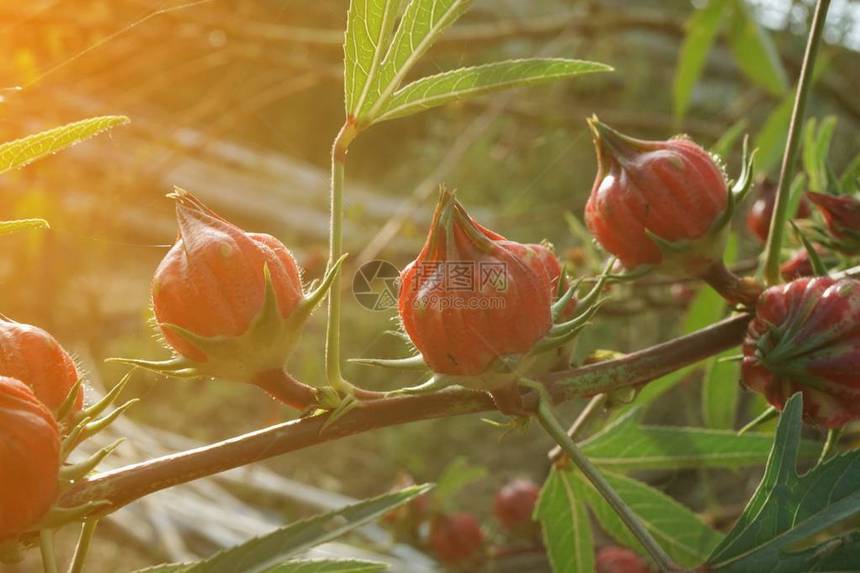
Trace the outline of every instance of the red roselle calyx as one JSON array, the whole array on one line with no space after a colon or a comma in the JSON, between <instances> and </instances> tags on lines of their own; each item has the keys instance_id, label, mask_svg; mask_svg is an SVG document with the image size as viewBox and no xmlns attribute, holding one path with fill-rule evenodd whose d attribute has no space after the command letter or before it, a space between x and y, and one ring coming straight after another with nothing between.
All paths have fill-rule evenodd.
<instances>
[{"instance_id":1,"label":"red roselle calyx","mask_svg":"<svg viewBox=\"0 0 860 573\"><path fill-rule=\"evenodd\" d=\"M472 219L451 192L443 191L436 209L428 238L418 257L402 271L399 310L403 327L420 353L423 364L434 373L434 380L427 385L397 391L401 393L412 393L453 383L473 388L493 391L500 408L506 409L499 400L516 402L516 391L505 397L498 390L511 384L533 367L544 368L535 358L542 353L555 350L568 343L596 310L596 300L603 283L599 281L592 291L572 305L573 288L553 303L558 282L562 280L560 263L546 246L517 243L483 227ZM365 361L385 366L384 361Z\"/></svg>"},{"instance_id":2,"label":"red roselle calyx","mask_svg":"<svg viewBox=\"0 0 860 573\"><path fill-rule=\"evenodd\" d=\"M763 243L767 241L776 199L776 184L768 178L759 183L758 196L747 215L746 222L747 229ZM812 214L809 202L806 198L802 198L795 214L794 218L799 219L807 218Z\"/></svg>"},{"instance_id":3,"label":"red roselle calyx","mask_svg":"<svg viewBox=\"0 0 860 573\"><path fill-rule=\"evenodd\" d=\"M772 405L781 410L788 398L796 392L802 392L804 397L804 418L809 423L831 428L839 427L860 417L860 329L860 281L852 279L834 279L827 277L800 278L787 284L771 287L762 294L756 306L754 320L750 323L743 347L744 358L742 368L743 382L750 389L762 393Z\"/></svg>"},{"instance_id":4,"label":"red roselle calyx","mask_svg":"<svg viewBox=\"0 0 860 573\"><path fill-rule=\"evenodd\" d=\"M752 305L762 289L753 281L736 277L728 271L722 261L728 227L736 200L742 199L750 187L752 176L752 157L745 154L743 171L733 190L729 189L726 176L720 164L707 152L688 138L678 137L665 141L645 141L623 135L593 117L589 121L598 155L598 173L585 210L586 225L601 245L631 271L656 267L669 274L701 277L731 303Z\"/></svg>"},{"instance_id":5,"label":"red roselle calyx","mask_svg":"<svg viewBox=\"0 0 860 573\"><path fill-rule=\"evenodd\" d=\"M417 258L402 271L398 308L403 326L432 372L461 377L484 377L488 386L494 386L488 375L499 358L526 354L548 333L552 325L551 309L553 286L542 261L530 246L508 240L476 223L456 200L451 192L443 191L435 212L429 236Z\"/></svg>"},{"instance_id":6,"label":"red roselle calyx","mask_svg":"<svg viewBox=\"0 0 860 573\"><path fill-rule=\"evenodd\" d=\"M57 497L60 462L60 432L54 416L36 396L29 386L16 379L0 376L0 541L28 531L50 508Z\"/></svg>"},{"instance_id":7,"label":"red roselle calyx","mask_svg":"<svg viewBox=\"0 0 860 573\"><path fill-rule=\"evenodd\" d=\"M80 378L74 361L53 336L39 327L15 322L0 315L0 375L14 378L24 383L32 389L36 397L50 409L56 411L63 403ZM79 411L83 404L83 391L78 391L73 410Z\"/></svg>"},{"instance_id":8,"label":"red roselle calyx","mask_svg":"<svg viewBox=\"0 0 860 573\"><path fill-rule=\"evenodd\" d=\"M497 492L494 502L494 514L505 529L518 531L536 528L537 524L532 518L540 492L540 487L530 480L518 479L510 482L504 486Z\"/></svg>"},{"instance_id":9,"label":"red roselle calyx","mask_svg":"<svg viewBox=\"0 0 860 573\"><path fill-rule=\"evenodd\" d=\"M485 535L476 517L469 513L461 512L448 515L441 514L434 517L430 524L429 543L436 557L445 564L462 566L467 563L479 561L482 557Z\"/></svg>"},{"instance_id":10,"label":"red roselle calyx","mask_svg":"<svg viewBox=\"0 0 860 573\"><path fill-rule=\"evenodd\" d=\"M818 239L823 243L830 247L846 254L857 254L860 250L860 199L850 196L839 196L809 191L805 196L819 209L825 221L827 231L820 231Z\"/></svg>"},{"instance_id":11,"label":"red roselle calyx","mask_svg":"<svg viewBox=\"0 0 860 573\"><path fill-rule=\"evenodd\" d=\"M815 270L813 266L812 261L806 248L801 248L794 251L791 255L780 267L780 273L783 279L788 282L799 278L815 276ZM824 265L834 262L827 255L827 251L818 245L813 246L822 262L827 261Z\"/></svg>"},{"instance_id":12,"label":"red roselle calyx","mask_svg":"<svg viewBox=\"0 0 860 573\"><path fill-rule=\"evenodd\" d=\"M645 561L637 554L631 550L623 547L613 546L606 546L599 549L597 553L595 568L597 573L650 573L650 570Z\"/></svg>"},{"instance_id":13,"label":"red roselle calyx","mask_svg":"<svg viewBox=\"0 0 860 573\"><path fill-rule=\"evenodd\" d=\"M308 294L303 293L299 269L291 253L280 241L270 235L246 232L218 215L187 191L177 190L171 196L176 203L179 237L155 272L152 288L152 301L156 320L166 342L176 353L175 359L163 362L130 360L126 362L179 376L210 376L257 384L287 403L300 408L306 407L312 399L305 386L283 374L283 368L299 338L303 326L311 312L324 297L339 266L340 260L330 269L319 288Z\"/></svg>"},{"instance_id":14,"label":"red roselle calyx","mask_svg":"<svg viewBox=\"0 0 860 573\"><path fill-rule=\"evenodd\" d=\"M642 266L660 266L661 270L688 275L700 275L721 259L725 241L725 228L728 221L727 211L730 207L730 194L725 173L718 163L702 148L687 138L679 137L664 141L647 141L627 137L593 118L588 121L593 133L598 159L598 173L585 212L585 222L598 241L606 250L619 258L625 268L632 270Z\"/></svg>"}]
</instances>

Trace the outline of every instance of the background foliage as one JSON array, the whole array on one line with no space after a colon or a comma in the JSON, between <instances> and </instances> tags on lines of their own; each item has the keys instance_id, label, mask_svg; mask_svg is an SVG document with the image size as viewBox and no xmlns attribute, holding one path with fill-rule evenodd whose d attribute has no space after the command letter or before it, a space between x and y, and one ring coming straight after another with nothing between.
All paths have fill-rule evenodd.
<instances>
[{"instance_id":1,"label":"background foliage","mask_svg":"<svg viewBox=\"0 0 860 573\"><path fill-rule=\"evenodd\" d=\"M98 382L113 384L122 370L101 364L108 355L163 355L148 326L148 278L175 235L170 202L162 197L176 184L192 190L244 227L274 233L294 249L312 279L322 273L327 231L327 166L330 142L343 119L341 64L345 3L331 0L209 2L173 11L182 3L133 0L44 1L0 6L0 48L10 56L0 61L0 87L24 87L0 92L3 141L85 117L121 113L134 120L130 126L0 179L0 219L44 217L53 231L3 238L8 250L0 260L0 303L4 314L54 331ZM524 243L548 238L572 261L581 261L582 242L561 211L580 214L594 175L593 153L583 118L593 113L622 130L660 138L682 130L710 147L733 125L753 134L766 172L776 170L790 110L790 80L796 77L811 8L805 1L747 4L738 0L711 1L701 12L682 0L480 2L421 60L414 77L500 59L562 56L609 63L617 72L443 107L433 113L377 126L350 150L346 248L358 260L384 258L402 266L413 257L423 236L436 184L455 186L476 217ZM450 504L488 514L492 490L514 475L541 481L550 469L544 454L551 444L536 430L502 436L475 418L422 423L361 436L279 458L269 465L281 475L343 495L366 497L380 494L402 469L434 482L458 455L490 472L454 490ZM289 414L250 388L217 383L173 381L139 373L130 392L147 399L130 413L133 421L199 440L214 440L263 426ZM634 414L652 425L735 427L762 406L718 382L734 376L731 365L713 362L677 373L649 387L636 402L648 406ZM605 346L625 352L713 322L724 310L703 290L686 310L665 284L613 305L580 346L580 355ZM704 462L629 468L646 488L668 494L702 514L704 523L724 530L737 517L761 476L761 464L718 466ZM860 107L850 88L860 80L853 13L834 6L810 114L835 117L831 157L840 173L858 147ZM167 543L132 534L119 518L99 541L95 559L106 571L212 553L220 545L179 516L152 511L138 518L168 533ZM392 327L393 313L373 313L347 303L345 310L345 356L399 355L403 342L379 333ZM245 506L287 521L319 508L231 484L230 489ZM322 316L312 323L290 368L301 378L321 378ZM346 374L375 389L403 386L417 381L355 367ZM757 253L758 244L739 232L738 261ZM601 543L614 531L595 506L600 524L591 534ZM736 144L727 158L731 172L738 172ZM161 438L163 447L178 449L175 436Z\"/></svg>"}]
</instances>

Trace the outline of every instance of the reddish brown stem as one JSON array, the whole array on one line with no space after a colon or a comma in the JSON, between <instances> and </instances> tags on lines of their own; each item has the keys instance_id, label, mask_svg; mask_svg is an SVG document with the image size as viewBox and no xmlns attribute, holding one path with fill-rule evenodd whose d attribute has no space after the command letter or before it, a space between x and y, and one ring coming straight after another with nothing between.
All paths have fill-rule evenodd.
<instances>
[{"instance_id":1,"label":"reddish brown stem","mask_svg":"<svg viewBox=\"0 0 860 573\"><path fill-rule=\"evenodd\" d=\"M422 420L493 410L495 405L488 393L454 389L421 396L393 398L367 402L344 415L323 432L327 414L290 421L221 442L143 462L86 478L63 495L59 504L68 507L94 500L110 501L112 511L150 493L203 477L325 442L375 429ZM558 402L608 391L625 386L641 384L740 344L750 317L745 314L731 318L689 335L613 360L552 374L543 378L553 399ZM537 396L527 393L524 397L524 407L534 409Z\"/></svg>"},{"instance_id":2,"label":"reddish brown stem","mask_svg":"<svg viewBox=\"0 0 860 573\"><path fill-rule=\"evenodd\" d=\"M730 304L739 304L747 308L753 308L757 299L764 289L764 285L749 277L739 277L730 271L720 260L711 266L700 277L719 293Z\"/></svg>"},{"instance_id":3,"label":"reddish brown stem","mask_svg":"<svg viewBox=\"0 0 860 573\"><path fill-rule=\"evenodd\" d=\"M258 374L251 382L263 389L274 398L287 405L300 411L305 410L317 403L317 394L315 389L299 381L283 369L266 371Z\"/></svg>"}]
</instances>

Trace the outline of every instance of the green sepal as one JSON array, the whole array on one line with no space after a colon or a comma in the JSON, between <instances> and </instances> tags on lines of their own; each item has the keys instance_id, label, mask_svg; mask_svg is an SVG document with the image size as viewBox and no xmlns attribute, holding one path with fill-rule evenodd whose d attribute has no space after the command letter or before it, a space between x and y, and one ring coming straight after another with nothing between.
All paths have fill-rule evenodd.
<instances>
[{"instance_id":1,"label":"green sepal","mask_svg":"<svg viewBox=\"0 0 860 573\"><path fill-rule=\"evenodd\" d=\"M69 483L73 483L81 479L90 473L120 445L126 440L123 437L115 441L111 444L97 451L86 459L74 464L67 465L61 468L59 476L61 480Z\"/></svg>"},{"instance_id":2,"label":"green sepal","mask_svg":"<svg viewBox=\"0 0 860 573\"><path fill-rule=\"evenodd\" d=\"M83 379L79 378L78 379L67 394L63 401L54 413L57 421L62 423L70 416L77 401L79 395L82 390Z\"/></svg>"},{"instance_id":3,"label":"green sepal","mask_svg":"<svg viewBox=\"0 0 860 573\"><path fill-rule=\"evenodd\" d=\"M104 396L96 403L83 409L82 414L88 417L94 418L102 414L108 407L112 405L127 386L132 376L132 371L123 376L121 380Z\"/></svg>"},{"instance_id":4,"label":"green sepal","mask_svg":"<svg viewBox=\"0 0 860 573\"><path fill-rule=\"evenodd\" d=\"M559 297L557 301L552 304L551 313L553 322L555 322L561 315L575 295L579 287L582 283L582 277L571 284L569 288ZM561 284L562 280L559 280L559 284Z\"/></svg>"},{"instance_id":5,"label":"green sepal","mask_svg":"<svg viewBox=\"0 0 860 573\"><path fill-rule=\"evenodd\" d=\"M101 510L106 509L112 506L112 502L105 500L98 500L96 501L91 501L81 505L67 508L54 506L33 526L33 530L55 529L67 524L81 521L85 518L89 517Z\"/></svg>"},{"instance_id":6,"label":"green sepal","mask_svg":"<svg viewBox=\"0 0 860 573\"><path fill-rule=\"evenodd\" d=\"M456 377L440 374L434 374L430 379L417 386L403 388L385 393L386 398L401 396L407 396L429 394L441 390L450 386L458 384Z\"/></svg>"},{"instance_id":7,"label":"green sepal","mask_svg":"<svg viewBox=\"0 0 860 573\"><path fill-rule=\"evenodd\" d=\"M422 355L419 354L414 356L396 359L357 358L348 359L348 362L366 366L373 366L401 370L427 370L428 366L424 360Z\"/></svg>"},{"instance_id":8,"label":"green sepal","mask_svg":"<svg viewBox=\"0 0 860 573\"><path fill-rule=\"evenodd\" d=\"M827 269L813 245L793 220L789 220L789 223L794 231L798 239L802 244L807 253L815 276L828 276L828 271Z\"/></svg>"},{"instance_id":9,"label":"green sepal","mask_svg":"<svg viewBox=\"0 0 860 573\"><path fill-rule=\"evenodd\" d=\"M140 400L136 398L130 400L116 408L106 415L98 419L94 419L88 416L83 417L67 436L63 440L61 444L61 458L64 462L71 452L82 442L98 433L106 428L133 405Z\"/></svg>"},{"instance_id":10,"label":"green sepal","mask_svg":"<svg viewBox=\"0 0 860 573\"><path fill-rule=\"evenodd\" d=\"M572 319L568 321L554 325L550 330L546 338L552 339L562 337L566 337L571 331L581 329L596 313L599 309L608 299L599 299L591 304L581 313ZM544 350L538 350L539 353ZM539 341L538 345L542 344ZM549 348L554 348L554 345Z\"/></svg>"}]
</instances>

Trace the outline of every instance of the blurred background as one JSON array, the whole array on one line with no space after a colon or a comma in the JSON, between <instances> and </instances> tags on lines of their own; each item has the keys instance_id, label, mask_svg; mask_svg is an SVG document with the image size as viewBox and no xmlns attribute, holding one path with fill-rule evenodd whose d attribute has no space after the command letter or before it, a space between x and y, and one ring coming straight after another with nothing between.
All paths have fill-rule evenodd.
<instances>
[{"instance_id":1,"label":"blurred background","mask_svg":"<svg viewBox=\"0 0 860 573\"><path fill-rule=\"evenodd\" d=\"M216 0L192 3L148 0L36 0L0 3L0 139L7 140L88 116L125 113L133 123L0 179L0 219L44 217L54 229L4 239L0 253L0 313L54 332L89 373L93 395L118 381L125 368L103 364L108 356L166 357L149 324L149 278L176 235L171 202L164 197L176 184L197 194L220 213L249 230L273 233L294 251L309 279L319 277L326 261L329 145L343 120L341 57L347 0ZM745 4L754 25L751 40L721 33L704 61L704 72L682 104L677 91L679 53L692 15L704 3L681 0L477 0L473 9L427 54L416 73L422 75L469 64L536 55L573 57L609 63L616 72L495 96L380 125L367 132L350 151L347 176L346 288L359 262L382 258L400 267L413 258L421 244L439 183L455 188L478 221L521 243L549 239L574 268L591 271L590 245L578 235L577 223L595 175L595 158L584 119L594 112L613 127L640 137L664 138L683 131L708 148L732 126L749 133L761 149L762 172L776 175L790 109L790 87L798 73L813 3L805 0L757 0ZM473 477L439 506L476 511L492 530L492 492L512 477L541 480L547 471L549 442L536 428L506 433L473 417L426 422L383 430L283 456L247 472L154 496L119 513L100 533L92 559L94 571L128 571L139 566L203 555L298 517L387 490L405 470L421 481L436 481L452 465ZM127 395L143 398L119 428L131 438L116 461L131 461L257 429L293 415L254 388L221 382L173 380L138 372ZM860 81L860 2L834 0L809 114L837 116L831 159L840 173L860 147L860 103L854 90ZM629 352L675 335L696 286L658 283L625 303L625 290L580 343L580 356L597 347ZM365 310L346 292L344 355L397 357L408 350L401 340L384 332L396 328L396 313ZM317 313L289 366L293 374L311 383L321 380L324 313ZM361 551L389 554L419 567L423 559L374 528L325 550L357 557ZM699 424L698 411L677 406L697 399L696 376L649 410L649 420L672 424ZM706 514L712 506L685 473L649 476L650 482ZM418 380L347 365L348 378L370 388L390 390ZM495 563L495 570L545 571L540 554ZM740 236L740 261L761 249L752 237ZM739 173L739 142L726 157L729 173ZM563 412L570 420L582 404L572 403ZM709 515L721 527L729 515Z\"/></svg>"}]
</instances>

